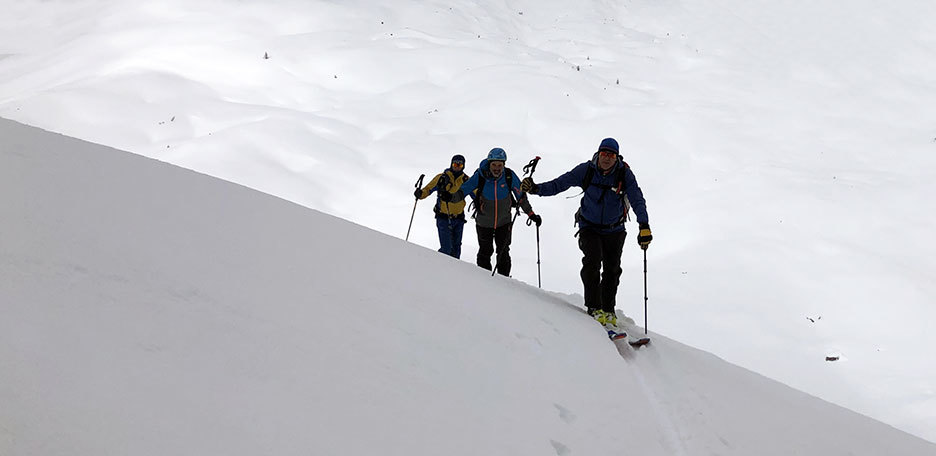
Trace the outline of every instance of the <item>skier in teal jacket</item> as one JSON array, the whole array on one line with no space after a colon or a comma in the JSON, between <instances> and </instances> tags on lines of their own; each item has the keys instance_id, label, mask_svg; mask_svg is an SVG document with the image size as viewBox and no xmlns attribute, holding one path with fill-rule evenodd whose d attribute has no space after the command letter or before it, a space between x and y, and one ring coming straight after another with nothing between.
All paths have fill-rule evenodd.
<instances>
[{"instance_id":1,"label":"skier in teal jacket","mask_svg":"<svg viewBox=\"0 0 936 456\"><path fill-rule=\"evenodd\" d=\"M476 228L478 234L479 248L477 256L477 265L485 269L492 270L491 257L496 251L496 264L497 272L508 277L512 266L509 251L512 234L512 225L511 210L518 205L538 227L542 223L541 217L534 213L527 197L520 189L520 180L512 170L505 168L506 152L501 148L494 148L489 153L487 158L481 162L478 170L455 193L449 194L440 192L440 200L461 201L469 194L474 199Z\"/></svg>"}]
</instances>

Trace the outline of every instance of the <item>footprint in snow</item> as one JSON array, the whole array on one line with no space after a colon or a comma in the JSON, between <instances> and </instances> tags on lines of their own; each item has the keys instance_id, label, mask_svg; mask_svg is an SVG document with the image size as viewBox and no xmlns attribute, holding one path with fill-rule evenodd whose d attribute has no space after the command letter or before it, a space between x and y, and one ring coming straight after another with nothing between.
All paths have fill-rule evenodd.
<instances>
[{"instance_id":1,"label":"footprint in snow","mask_svg":"<svg viewBox=\"0 0 936 456\"><path fill-rule=\"evenodd\" d=\"M565 407L559 404L553 403L554 407L558 410L560 419L568 424L572 424L577 418L575 414Z\"/></svg>"},{"instance_id":2,"label":"footprint in snow","mask_svg":"<svg viewBox=\"0 0 936 456\"><path fill-rule=\"evenodd\" d=\"M571 455L571 451L569 447L560 442L554 440L550 440L550 444L551 443L558 456L567 456Z\"/></svg>"}]
</instances>

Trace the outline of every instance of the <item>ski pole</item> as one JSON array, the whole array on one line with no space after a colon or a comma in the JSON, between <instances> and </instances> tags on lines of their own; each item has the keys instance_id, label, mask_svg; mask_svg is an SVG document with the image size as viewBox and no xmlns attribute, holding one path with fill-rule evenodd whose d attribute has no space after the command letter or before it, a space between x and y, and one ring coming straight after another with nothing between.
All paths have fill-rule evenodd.
<instances>
[{"instance_id":1,"label":"ski pole","mask_svg":"<svg viewBox=\"0 0 936 456\"><path fill-rule=\"evenodd\" d=\"M408 242L408 236L409 238L411 228L415 213L417 203L420 199L416 198L408 229L406 236L405 241ZM422 187L422 183L425 176L425 174L421 174L416 183L414 188L418 189Z\"/></svg>"},{"instance_id":2,"label":"ski pole","mask_svg":"<svg viewBox=\"0 0 936 456\"><path fill-rule=\"evenodd\" d=\"M540 263L541 265L540 258L540 245L539 224L536 227L536 236L537 242L536 240L537 252L537 261L538 283L538 287L541 288L541 272ZM526 222L529 227L533 223L532 219L528 218L527 222Z\"/></svg>"},{"instance_id":3,"label":"ski pole","mask_svg":"<svg viewBox=\"0 0 936 456\"><path fill-rule=\"evenodd\" d=\"M540 264L541 266L540 255L540 243L539 224L536 228L537 244L537 263L538 283L538 287L541 288L541 269Z\"/></svg>"},{"instance_id":4,"label":"ski pole","mask_svg":"<svg viewBox=\"0 0 936 456\"><path fill-rule=\"evenodd\" d=\"M644 265L644 294L645 304L644 308L645 314L645 320L644 325L645 331L645 335L648 334L647 319L647 304L648 300L647 293L647 255L646 248L643 249L644 257L643 261Z\"/></svg>"},{"instance_id":5,"label":"ski pole","mask_svg":"<svg viewBox=\"0 0 936 456\"><path fill-rule=\"evenodd\" d=\"M535 171L536 166L541 157L537 156L528 163L528 164L523 167L523 177L531 177ZM512 222L513 223L520 212L520 208L518 204ZM527 194L523 192L521 196L525 196Z\"/></svg>"},{"instance_id":6,"label":"ski pole","mask_svg":"<svg viewBox=\"0 0 936 456\"><path fill-rule=\"evenodd\" d=\"M440 200L440 205L443 204L445 205L445 211L447 215L448 227L448 234L449 242L454 246L452 218L451 212L449 206L451 202L445 202ZM437 183L436 188L439 192L443 191L447 191L448 185L448 178L444 171L440 175L440 177ZM441 237L440 240L441 243Z\"/></svg>"},{"instance_id":7,"label":"ski pole","mask_svg":"<svg viewBox=\"0 0 936 456\"><path fill-rule=\"evenodd\" d=\"M524 175L527 175L529 172L529 177L532 177L532 175L535 171L536 166L541 158L541 157L537 156L533 159L526 165L523 168Z\"/></svg>"},{"instance_id":8,"label":"ski pole","mask_svg":"<svg viewBox=\"0 0 936 456\"><path fill-rule=\"evenodd\" d=\"M524 178L529 172L529 177L532 177L532 175L535 170L537 164L541 157L537 156L522 168ZM511 221L511 231L514 223L520 212L519 200ZM495 254L495 263L491 274L492 278L496 273L500 255ZM521 200L526 196L526 192L521 192ZM512 189L508 189L508 196L512 195ZM537 225L537 233L539 227ZM528 225L530 224L528 220Z\"/></svg>"},{"instance_id":9,"label":"ski pole","mask_svg":"<svg viewBox=\"0 0 936 456\"><path fill-rule=\"evenodd\" d=\"M542 288L541 283L541 270L540 247L540 227L538 224L536 227L537 263L538 285L539 288ZM529 177L532 177L539 160L542 158L537 156L532 160L523 168L524 172L525 176L529 169Z\"/></svg>"}]
</instances>

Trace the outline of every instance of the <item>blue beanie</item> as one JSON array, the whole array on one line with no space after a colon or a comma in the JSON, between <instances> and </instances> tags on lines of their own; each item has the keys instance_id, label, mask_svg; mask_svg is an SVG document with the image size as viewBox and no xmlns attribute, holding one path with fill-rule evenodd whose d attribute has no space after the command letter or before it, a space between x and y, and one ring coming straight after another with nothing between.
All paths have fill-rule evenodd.
<instances>
[{"instance_id":1,"label":"blue beanie","mask_svg":"<svg viewBox=\"0 0 936 456\"><path fill-rule=\"evenodd\" d=\"M506 152L501 148L492 148L487 157L487 161L506 161L507 157Z\"/></svg>"},{"instance_id":2,"label":"blue beanie","mask_svg":"<svg viewBox=\"0 0 936 456\"><path fill-rule=\"evenodd\" d=\"M619 146L617 141L613 138L606 138L601 141L599 146L598 151L607 150L619 155Z\"/></svg>"}]
</instances>

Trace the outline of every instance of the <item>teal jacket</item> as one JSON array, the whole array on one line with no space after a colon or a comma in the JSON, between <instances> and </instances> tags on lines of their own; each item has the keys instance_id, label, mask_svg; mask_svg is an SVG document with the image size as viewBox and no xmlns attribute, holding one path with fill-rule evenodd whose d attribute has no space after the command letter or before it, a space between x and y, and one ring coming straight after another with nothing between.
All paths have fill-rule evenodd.
<instances>
[{"instance_id":1,"label":"teal jacket","mask_svg":"<svg viewBox=\"0 0 936 456\"><path fill-rule=\"evenodd\" d=\"M494 228L503 226L511 222L511 211L514 206L511 202L516 201L527 216L533 214L533 210L525 193L520 190L520 180L516 174L507 167L497 179L492 175L487 164L487 160L483 160L478 170L460 188L453 196L453 201L463 200L466 195L470 195L474 199L476 211L475 216L476 224L483 227ZM484 181L484 188L478 189L479 181L483 175ZM507 173L511 175L510 189L507 184Z\"/></svg>"}]
</instances>

